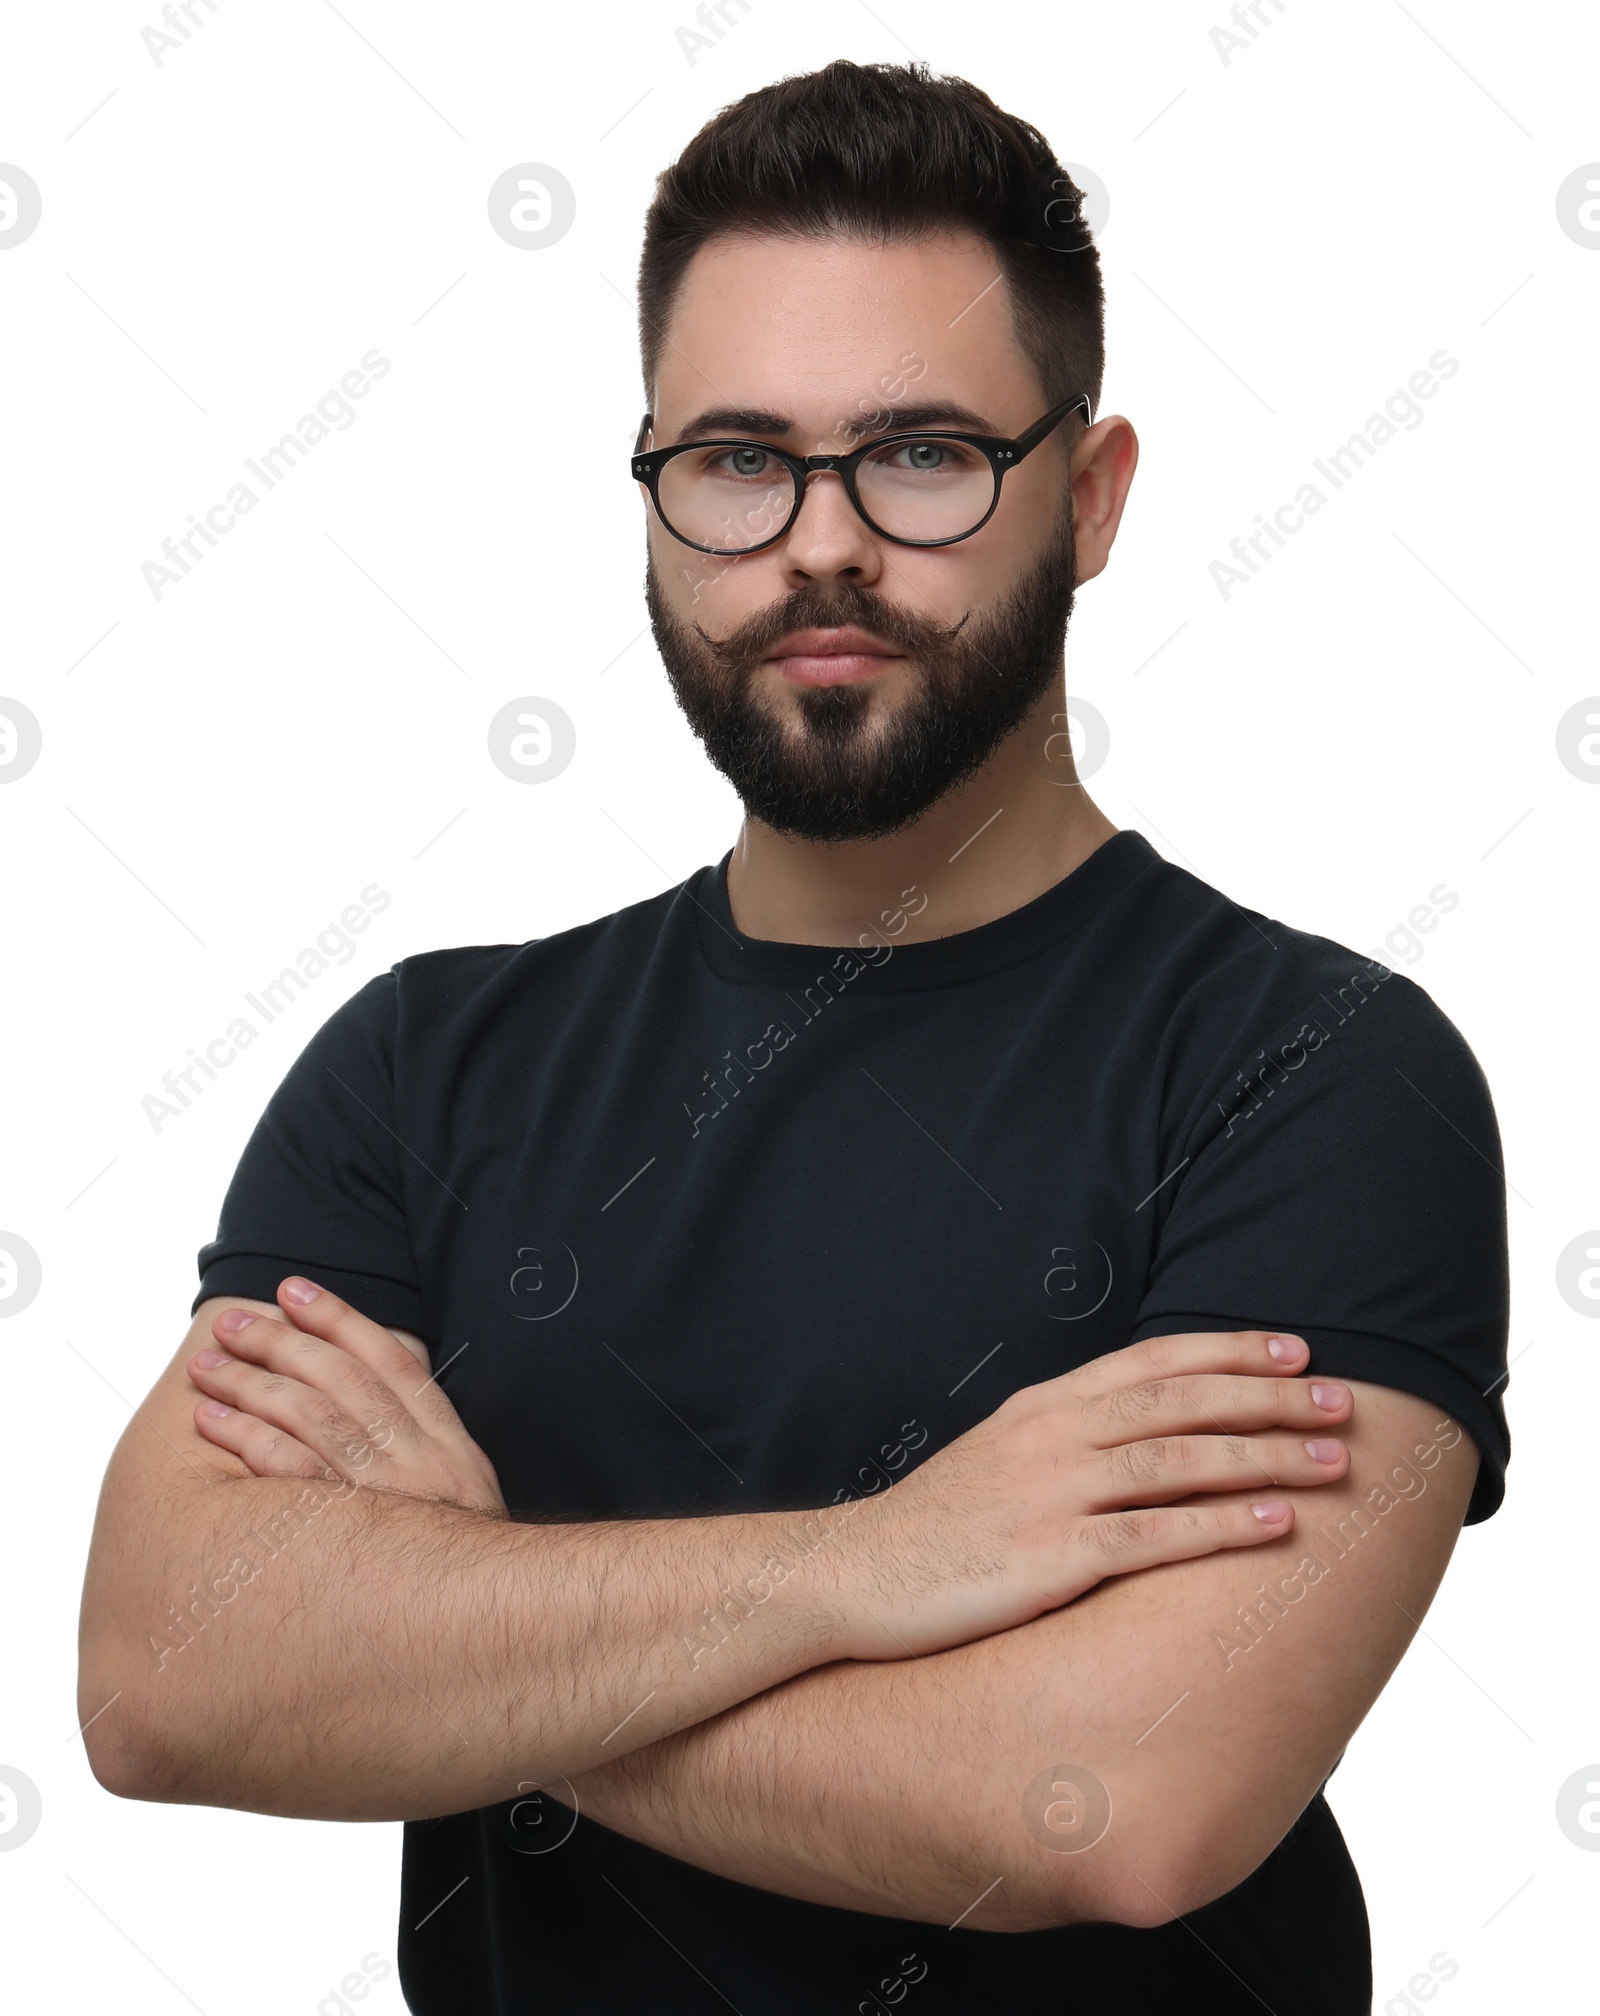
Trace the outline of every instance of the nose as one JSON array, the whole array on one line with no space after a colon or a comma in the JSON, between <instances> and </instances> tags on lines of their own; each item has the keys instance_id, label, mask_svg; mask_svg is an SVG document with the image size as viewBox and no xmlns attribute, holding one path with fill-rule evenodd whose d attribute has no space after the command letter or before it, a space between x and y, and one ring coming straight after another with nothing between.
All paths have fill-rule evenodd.
<instances>
[{"instance_id":1,"label":"nose","mask_svg":"<svg viewBox=\"0 0 1600 2016\"><path fill-rule=\"evenodd\" d=\"M848 579L863 584L877 582L885 567L881 544L853 505L842 478L836 471L810 471L798 515L777 550L784 577L789 586Z\"/></svg>"}]
</instances>

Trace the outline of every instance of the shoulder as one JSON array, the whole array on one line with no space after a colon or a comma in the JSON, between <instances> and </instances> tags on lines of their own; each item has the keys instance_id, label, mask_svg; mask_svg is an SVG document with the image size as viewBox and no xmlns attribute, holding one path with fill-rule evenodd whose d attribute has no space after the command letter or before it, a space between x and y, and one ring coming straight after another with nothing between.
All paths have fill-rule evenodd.
<instances>
[{"instance_id":1,"label":"shoulder","mask_svg":"<svg viewBox=\"0 0 1600 2016\"><path fill-rule=\"evenodd\" d=\"M1154 947L1166 1066L1171 1087L1210 1097L1206 1084L1244 1086L1264 1072L1281 1076L1322 1051L1338 1059L1338 1076L1359 1072L1444 1074L1453 1085L1468 1084L1488 1097L1475 1058L1454 1023L1420 986L1373 955L1242 906L1193 874L1155 857L1127 892L1141 912L1141 935Z\"/></svg>"},{"instance_id":2,"label":"shoulder","mask_svg":"<svg viewBox=\"0 0 1600 2016\"><path fill-rule=\"evenodd\" d=\"M346 1006L359 1017L401 1032L435 1030L445 1025L474 1025L513 1005L590 1002L635 978L674 933L683 929L695 877L641 902L545 937L513 943L467 945L432 949L405 956L359 991Z\"/></svg>"}]
</instances>

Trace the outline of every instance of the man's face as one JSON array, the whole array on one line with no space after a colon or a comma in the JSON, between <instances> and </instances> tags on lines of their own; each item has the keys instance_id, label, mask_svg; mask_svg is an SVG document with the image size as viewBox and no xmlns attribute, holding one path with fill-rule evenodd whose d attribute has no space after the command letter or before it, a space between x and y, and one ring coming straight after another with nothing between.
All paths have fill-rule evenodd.
<instances>
[{"instance_id":1,"label":"man's face","mask_svg":"<svg viewBox=\"0 0 1600 2016\"><path fill-rule=\"evenodd\" d=\"M857 514L836 474L812 476L797 521L775 546L730 560L682 545L649 513L648 607L659 651L688 720L753 817L788 835L827 842L874 838L902 828L984 763L1056 681L1076 576L1065 450L1057 433L1006 477L993 517L973 536L948 547L910 548L878 536ZM652 444L669 446L697 435L760 439L799 454L849 451L871 436L921 425L1016 437L1050 404L1012 334L1006 287L989 246L967 233L942 233L899 245L767 237L720 238L693 260L667 333L656 396ZM770 424L714 418L715 414L765 414ZM963 418L928 413L934 405L966 409Z\"/></svg>"}]
</instances>

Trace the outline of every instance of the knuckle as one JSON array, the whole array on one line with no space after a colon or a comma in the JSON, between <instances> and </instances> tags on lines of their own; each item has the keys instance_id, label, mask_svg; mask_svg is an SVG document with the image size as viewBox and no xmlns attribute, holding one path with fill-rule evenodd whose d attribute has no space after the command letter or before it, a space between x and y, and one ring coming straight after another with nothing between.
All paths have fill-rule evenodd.
<instances>
[{"instance_id":1,"label":"knuckle","mask_svg":"<svg viewBox=\"0 0 1600 2016\"><path fill-rule=\"evenodd\" d=\"M1085 1425L1091 1432L1120 1435L1148 1417L1159 1404L1160 1382L1147 1382L1137 1385L1114 1388L1083 1402L1082 1416Z\"/></svg>"},{"instance_id":2,"label":"knuckle","mask_svg":"<svg viewBox=\"0 0 1600 2016\"><path fill-rule=\"evenodd\" d=\"M1249 1377L1231 1373L1219 1377L1215 1389L1215 1412L1230 1419L1242 1415L1251 1418L1255 1411L1256 1385Z\"/></svg>"},{"instance_id":3,"label":"knuckle","mask_svg":"<svg viewBox=\"0 0 1600 2016\"><path fill-rule=\"evenodd\" d=\"M261 1441L257 1451L258 1458L267 1466L276 1471L282 1471L298 1463L298 1457L291 1444L290 1438L278 1431L269 1431Z\"/></svg>"},{"instance_id":4,"label":"knuckle","mask_svg":"<svg viewBox=\"0 0 1600 2016\"><path fill-rule=\"evenodd\" d=\"M330 1401L314 1409L313 1420L320 1438L344 1451L354 1451L363 1445L364 1438L358 1424Z\"/></svg>"},{"instance_id":5,"label":"knuckle","mask_svg":"<svg viewBox=\"0 0 1600 2016\"><path fill-rule=\"evenodd\" d=\"M1107 1516L1095 1522L1091 1534L1093 1542L1099 1552L1108 1558L1114 1559L1136 1551L1152 1536L1152 1515L1140 1512L1124 1512Z\"/></svg>"},{"instance_id":6,"label":"knuckle","mask_svg":"<svg viewBox=\"0 0 1600 2016\"><path fill-rule=\"evenodd\" d=\"M1120 1390L1117 1396L1119 1417L1126 1421L1138 1421L1146 1418L1161 1405L1164 1381L1150 1380Z\"/></svg>"}]
</instances>

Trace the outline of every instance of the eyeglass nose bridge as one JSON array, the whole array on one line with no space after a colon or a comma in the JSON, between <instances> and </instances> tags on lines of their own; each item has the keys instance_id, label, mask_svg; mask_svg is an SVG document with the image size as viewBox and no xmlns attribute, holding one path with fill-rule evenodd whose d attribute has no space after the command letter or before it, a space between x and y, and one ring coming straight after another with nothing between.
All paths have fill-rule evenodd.
<instances>
[{"instance_id":1,"label":"eyeglass nose bridge","mask_svg":"<svg viewBox=\"0 0 1600 2016\"><path fill-rule=\"evenodd\" d=\"M792 458L791 469L795 463L803 467L804 475L795 485L795 496L785 532L793 533L805 506L813 477L831 473L839 478L843 496L855 519L869 532L876 531L863 506L852 479L852 473L845 467L846 457L838 454L822 453Z\"/></svg>"}]
</instances>

